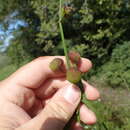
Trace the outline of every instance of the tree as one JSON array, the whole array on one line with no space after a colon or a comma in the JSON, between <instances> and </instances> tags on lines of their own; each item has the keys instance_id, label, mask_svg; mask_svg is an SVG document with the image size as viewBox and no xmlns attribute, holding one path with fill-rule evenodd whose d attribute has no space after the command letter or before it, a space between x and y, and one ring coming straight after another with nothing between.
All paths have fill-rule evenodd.
<instances>
[{"instance_id":1,"label":"tree","mask_svg":"<svg viewBox=\"0 0 130 130\"><path fill-rule=\"evenodd\" d=\"M112 0L69 0L62 4L65 6L69 6L73 8L63 21L62 20L63 24L66 41L68 45L68 48L77 50L84 56L92 59L95 64L102 64L108 60L111 54L112 50L116 45L117 43L121 43L122 40L129 40L128 36L130 31L130 15L129 17L130 1L116 0L114 1ZM14 17L17 18L22 19L28 23L28 27L20 28L19 30L21 35L19 37L15 32L15 41L22 46L26 53L32 57L37 57L41 55L62 55L63 51L60 43L61 41L58 26L58 16L59 0L22 0L24 1L18 0L13 0L14 6L10 0L6 0L7 4L6 4L1 0L0 3L3 3L1 14L1 18L5 17L4 18L3 22L8 23L6 19L12 12L16 11L19 13ZM2 11L5 10L5 13Z\"/></svg>"}]
</instances>

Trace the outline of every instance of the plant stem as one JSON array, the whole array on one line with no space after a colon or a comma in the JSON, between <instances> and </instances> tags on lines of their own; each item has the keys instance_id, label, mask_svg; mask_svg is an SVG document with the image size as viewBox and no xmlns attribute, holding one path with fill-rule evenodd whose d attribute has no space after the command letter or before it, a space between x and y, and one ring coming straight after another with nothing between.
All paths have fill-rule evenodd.
<instances>
[{"instance_id":1,"label":"plant stem","mask_svg":"<svg viewBox=\"0 0 130 130\"><path fill-rule=\"evenodd\" d=\"M62 44L63 44L64 52L66 59L67 65L67 69L71 68L70 67L70 63L69 60L67 47L65 43L64 32L63 33L62 20L62 12L63 14L62 9L62 0L60 0L59 14L59 24L61 36Z\"/></svg>"},{"instance_id":2,"label":"plant stem","mask_svg":"<svg viewBox=\"0 0 130 130\"><path fill-rule=\"evenodd\" d=\"M69 59L67 47L65 41L63 28L62 23L62 19L64 16L64 14L62 6L62 0L60 0L59 11L59 25L61 37L62 43L64 49L64 53L66 58L67 65L67 69L71 68L70 67L70 60ZM77 120L83 128L84 124L85 125L80 119L79 113L80 109L79 107L78 107L70 121L65 127L64 130L68 130L68 127L70 127L70 124L73 119ZM84 91L82 82L81 81L79 82L75 85L79 86L79 87L81 91L81 103L84 103L84 100L87 100L86 99L86 96L85 96L84 95ZM88 102L87 104L90 106ZM84 98L85 97L85 98L85 99Z\"/></svg>"}]
</instances>

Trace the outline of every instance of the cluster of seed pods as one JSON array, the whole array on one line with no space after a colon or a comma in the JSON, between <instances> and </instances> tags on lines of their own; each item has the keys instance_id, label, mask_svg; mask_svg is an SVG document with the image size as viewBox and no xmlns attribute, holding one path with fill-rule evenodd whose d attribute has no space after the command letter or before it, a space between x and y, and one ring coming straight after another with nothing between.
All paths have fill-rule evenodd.
<instances>
[{"instance_id":1,"label":"cluster of seed pods","mask_svg":"<svg viewBox=\"0 0 130 130\"><path fill-rule=\"evenodd\" d=\"M71 62L70 66L66 71L66 79L71 82L71 83L76 84L81 81L82 74L78 68L79 63L80 65L81 59L80 54L78 52L74 51L70 51L68 55L69 57L70 62ZM59 58L55 58L50 64L50 66L51 70L55 72L62 71L63 71L63 64L64 64L63 60Z\"/></svg>"}]
</instances>

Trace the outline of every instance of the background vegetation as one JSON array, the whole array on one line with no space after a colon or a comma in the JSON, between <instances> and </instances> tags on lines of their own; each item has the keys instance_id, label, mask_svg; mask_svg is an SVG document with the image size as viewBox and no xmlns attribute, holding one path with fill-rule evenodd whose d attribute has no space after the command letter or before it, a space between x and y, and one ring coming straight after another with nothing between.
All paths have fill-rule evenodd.
<instances>
[{"instance_id":1,"label":"background vegetation","mask_svg":"<svg viewBox=\"0 0 130 130\"><path fill-rule=\"evenodd\" d=\"M63 22L64 31L67 45L69 49L73 49L79 51L82 56L91 59L93 63L93 69L84 77L87 79L99 89L101 93L101 101L93 102L93 109L96 108L95 112L96 112L99 120L97 124L90 129L95 130L130 130L130 104L129 100L130 95L129 91L130 87L130 0L64 0L64 6L70 6L74 9L66 17ZM14 36L9 45L5 50L1 52L0 59L0 80L4 79L19 67L29 61L39 56L52 55L63 55L63 50L61 42L58 24L58 16L59 0L0 0L0 24L5 32L13 21L24 21L24 26L20 26L16 29L11 30L11 34ZM4 40L0 38L0 45L4 44ZM84 129L88 129L85 125Z\"/></svg>"}]
</instances>

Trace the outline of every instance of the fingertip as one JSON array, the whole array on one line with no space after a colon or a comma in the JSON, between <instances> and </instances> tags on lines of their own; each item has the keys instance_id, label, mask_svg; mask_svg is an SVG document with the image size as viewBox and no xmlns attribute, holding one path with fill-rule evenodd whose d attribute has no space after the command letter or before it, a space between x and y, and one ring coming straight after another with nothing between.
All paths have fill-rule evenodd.
<instances>
[{"instance_id":1,"label":"fingertip","mask_svg":"<svg viewBox=\"0 0 130 130\"><path fill-rule=\"evenodd\" d=\"M80 111L80 119L81 119L83 123L90 125L95 124L97 120L96 117L95 113L93 112L89 109L83 104L82 106L81 104Z\"/></svg>"},{"instance_id":2,"label":"fingertip","mask_svg":"<svg viewBox=\"0 0 130 130\"><path fill-rule=\"evenodd\" d=\"M92 100L96 100L100 98L100 94L98 90L96 90L98 89L89 84L85 81L84 80L82 81L84 86L85 92L87 99Z\"/></svg>"},{"instance_id":3,"label":"fingertip","mask_svg":"<svg viewBox=\"0 0 130 130\"><path fill-rule=\"evenodd\" d=\"M84 73L84 72L88 72L92 67L92 63L89 59L83 58L82 57L81 64L80 62L79 67L80 71Z\"/></svg>"}]
</instances>

